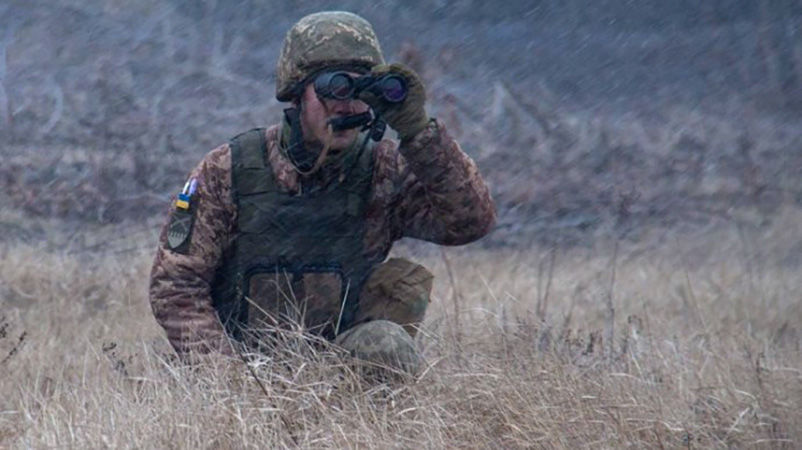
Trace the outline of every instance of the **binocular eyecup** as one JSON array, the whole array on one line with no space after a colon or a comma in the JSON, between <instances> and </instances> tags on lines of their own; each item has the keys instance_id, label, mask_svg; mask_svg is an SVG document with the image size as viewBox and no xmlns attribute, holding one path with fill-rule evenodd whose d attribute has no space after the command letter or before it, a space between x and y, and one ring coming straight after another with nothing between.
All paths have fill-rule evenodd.
<instances>
[{"instance_id":1,"label":"binocular eyecup","mask_svg":"<svg viewBox=\"0 0 802 450\"><path fill-rule=\"evenodd\" d=\"M346 100L358 98L359 94L364 91L368 91L377 97L389 103L399 103L405 100L408 92L406 80L402 76L395 74L387 74L377 77L369 74L355 77L344 71L332 71L320 74L314 80L314 89L319 96L339 100Z\"/></svg>"}]
</instances>

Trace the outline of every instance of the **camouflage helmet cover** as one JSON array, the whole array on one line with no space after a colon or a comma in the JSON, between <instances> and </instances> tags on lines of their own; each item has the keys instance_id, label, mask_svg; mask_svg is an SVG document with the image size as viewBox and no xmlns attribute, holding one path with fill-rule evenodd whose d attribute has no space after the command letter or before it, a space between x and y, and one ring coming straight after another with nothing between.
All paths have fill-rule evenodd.
<instances>
[{"instance_id":1,"label":"camouflage helmet cover","mask_svg":"<svg viewBox=\"0 0 802 450\"><path fill-rule=\"evenodd\" d=\"M330 66L352 67L368 69L375 65L385 63L378 40L370 23L356 14L338 11L330 11L312 14L302 18L289 30L285 38L277 64L276 75L276 96L279 101L291 101L294 96L293 90L297 84L319 69Z\"/></svg>"}]
</instances>

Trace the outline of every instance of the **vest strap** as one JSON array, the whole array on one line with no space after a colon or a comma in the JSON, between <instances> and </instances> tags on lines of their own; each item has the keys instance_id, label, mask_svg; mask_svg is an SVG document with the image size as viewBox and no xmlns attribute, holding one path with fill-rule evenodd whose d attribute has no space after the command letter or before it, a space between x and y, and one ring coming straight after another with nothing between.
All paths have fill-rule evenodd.
<instances>
[{"instance_id":1,"label":"vest strap","mask_svg":"<svg viewBox=\"0 0 802 450\"><path fill-rule=\"evenodd\" d=\"M232 195L235 204L239 205L240 196L268 191L274 188L273 173L267 160L267 152L264 128L256 128L234 137L230 142L232 161Z\"/></svg>"},{"instance_id":2,"label":"vest strap","mask_svg":"<svg viewBox=\"0 0 802 450\"><path fill-rule=\"evenodd\" d=\"M239 135L235 137L231 140L232 150L232 164L245 169L262 169L266 167L266 149L265 128L255 128ZM257 149L257 151L245 151L250 149Z\"/></svg>"}]
</instances>

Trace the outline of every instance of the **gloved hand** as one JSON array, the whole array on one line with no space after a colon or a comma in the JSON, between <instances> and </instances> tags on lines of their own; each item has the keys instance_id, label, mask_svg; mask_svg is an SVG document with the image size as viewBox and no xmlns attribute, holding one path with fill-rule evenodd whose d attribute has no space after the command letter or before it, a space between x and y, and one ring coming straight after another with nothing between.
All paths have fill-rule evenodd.
<instances>
[{"instance_id":1,"label":"gloved hand","mask_svg":"<svg viewBox=\"0 0 802 450\"><path fill-rule=\"evenodd\" d=\"M391 103L375 95L367 90L361 91L358 98L364 101L386 120L389 126L396 130L401 140L412 138L425 128L429 122L429 118L425 110L425 91L422 81L415 71L401 64L396 63L389 65L378 65L373 67L371 75L378 78L389 73L400 75L406 80L408 92L406 99L399 103Z\"/></svg>"}]
</instances>

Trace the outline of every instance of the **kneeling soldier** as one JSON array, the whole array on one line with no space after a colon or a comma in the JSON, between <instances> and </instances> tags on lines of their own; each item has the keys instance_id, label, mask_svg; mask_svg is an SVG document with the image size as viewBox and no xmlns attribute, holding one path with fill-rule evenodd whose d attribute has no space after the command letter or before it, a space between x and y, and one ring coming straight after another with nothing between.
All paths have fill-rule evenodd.
<instances>
[{"instance_id":1,"label":"kneeling soldier","mask_svg":"<svg viewBox=\"0 0 802 450\"><path fill-rule=\"evenodd\" d=\"M428 306L433 277L424 267L403 259L386 259L394 241L407 236L446 245L462 245L484 236L496 221L490 194L475 165L439 121L426 116L424 86L416 73L403 65L385 65L379 43L370 24L357 15L343 12L323 12L304 17L287 33L277 65L277 99L291 103L279 125L245 132L207 154L191 173L164 228L151 274L150 301L155 316L180 356L193 352L231 354L230 338L248 343L253 331L295 323L350 350L357 357L415 374L422 362L411 339ZM397 131L400 142L382 138L385 124Z\"/></svg>"}]
</instances>

